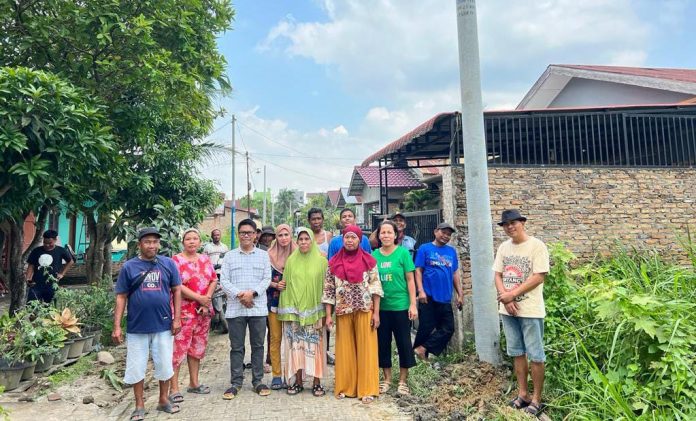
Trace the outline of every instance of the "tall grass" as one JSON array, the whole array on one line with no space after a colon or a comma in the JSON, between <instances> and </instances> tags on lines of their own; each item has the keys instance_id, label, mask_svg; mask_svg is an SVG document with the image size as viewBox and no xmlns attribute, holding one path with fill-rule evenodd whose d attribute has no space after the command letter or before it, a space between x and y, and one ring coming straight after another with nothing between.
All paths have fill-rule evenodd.
<instances>
[{"instance_id":1,"label":"tall grass","mask_svg":"<svg viewBox=\"0 0 696 421\"><path fill-rule=\"evenodd\" d=\"M573 419L666 419L696 419L696 292L696 271L694 267L667 262L655 252L617 247L612 257L597 261L571 272L570 264L575 257L558 243L550 246L554 265L544 286L547 305L546 336L548 347L548 389L554 396L553 405L558 414Z\"/></svg>"}]
</instances>

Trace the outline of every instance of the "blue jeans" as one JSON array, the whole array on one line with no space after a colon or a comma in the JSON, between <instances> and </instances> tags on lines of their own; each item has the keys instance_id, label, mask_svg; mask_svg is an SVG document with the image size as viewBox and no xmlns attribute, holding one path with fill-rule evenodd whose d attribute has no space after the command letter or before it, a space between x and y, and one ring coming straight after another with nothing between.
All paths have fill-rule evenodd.
<instances>
[{"instance_id":1,"label":"blue jeans","mask_svg":"<svg viewBox=\"0 0 696 421\"><path fill-rule=\"evenodd\" d=\"M522 356L526 354L531 361L541 363L545 362L545 357L543 341L543 335L544 331L543 318L530 318L501 315L503 327L506 339L507 349L507 354L512 357Z\"/></svg>"}]
</instances>

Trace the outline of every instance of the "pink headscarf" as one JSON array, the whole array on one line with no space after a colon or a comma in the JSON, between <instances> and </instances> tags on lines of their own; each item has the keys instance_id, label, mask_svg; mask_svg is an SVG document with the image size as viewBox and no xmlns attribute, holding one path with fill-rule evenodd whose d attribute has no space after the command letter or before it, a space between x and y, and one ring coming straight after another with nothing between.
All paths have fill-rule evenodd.
<instances>
[{"instance_id":1,"label":"pink headscarf","mask_svg":"<svg viewBox=\"0 0 696 421\"><path fill-rule=\"evenodd\" d=\"M355 225L349 225L344 228L343 232L344 238L347 233L353 233L358 236L358 248L352 251L348 251L345 246L341 248L339 252L334 255L329 262L329 268L331 273L336 276L351 283L359 283L363 281L363 274L376 266L376 259L360 247L360 241L363 234L361 229Z\"/></svg>"},{"instance_id":2,"label":"pink headscarf","mask_svg":"<svg viewBox=\"0 0 696 421\"><path fill-rule=\"evenodd\" d=\"M283 230L287 231L291 237L291 243L284 247L279 244L277 238L269 248L268 253L272 267L276 269L277 271L283 273L285 265L287 259L290 255L298 246L292 239L292 230L290 226L286 224L279 224L275 230L276 236Z\"/></svg>"}]
</instances>

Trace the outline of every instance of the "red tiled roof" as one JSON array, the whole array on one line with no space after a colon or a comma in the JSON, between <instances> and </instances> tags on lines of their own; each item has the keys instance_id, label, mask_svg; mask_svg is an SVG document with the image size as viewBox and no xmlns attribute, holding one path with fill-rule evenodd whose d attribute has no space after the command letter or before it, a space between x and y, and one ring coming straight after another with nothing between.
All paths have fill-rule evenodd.
<instances>
[{"instance_id":1,"label":"red tiled roof","mask_svg":"<svg viewBox=\"0 0 696 421\"><path fill-rule=\"evenodd\" d=\"M337 206L339 202L341 194L340 190L331 190L326 192L331 204L334 206Z\"/></svg>"},{"instance_id":2,"label":"red tiled roof","mask_svg":"<svg viewBox=\"0 0 696 421\"><path fill-rule=\"evenodd\" d=\"M420 125L398 139L390 143L371 155L362 162L362 166L367 166L372 162L376 161L385 155L392 153L409 143L414 139L432 130L436 123L441 119L445 117L451 117L455 112L447 112L445 113L440 113Z\"/></svg>"},{"instance_id":3,"label":"red tiled roof","mask_svg":"<svg viewBox=\"0 0 696 421\"><path fill-rule=\"evenodd\" d=\"M554 66L575 69L610 73L634 76L646 77L692 83L696 83L696 69L653 68L628 67L616 66L582 65L556 65Z\"/></svg>"},{"instance_id":4,"label":"red tiled roof","mask_svg":"<svg viewBox=\"0 0 696 421\"><path fill-rule=\"evenodd\" d=\"M422 185L412 174L408 169L389 169L387 172L386 186L394 188L400 188L421 187ZM368 187L380 187L380 180L379 167L375 166L356 166L354 169L364 181Z\"/></svg>"}]
</instances>

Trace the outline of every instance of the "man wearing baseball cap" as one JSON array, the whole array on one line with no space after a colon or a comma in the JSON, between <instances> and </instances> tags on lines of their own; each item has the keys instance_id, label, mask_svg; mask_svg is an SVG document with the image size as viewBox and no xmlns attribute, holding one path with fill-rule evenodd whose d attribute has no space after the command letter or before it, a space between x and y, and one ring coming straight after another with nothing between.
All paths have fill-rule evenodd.
<instances>
[{"instance_id":1,"label":"man wearing baseball cap","mask_svg":"<svg viewBox=\"0 0 696 421\"><path fill-rule=\"evenodd\" d=\"M154 363L154 378L159 381L159 399L157 410L171 414L179 412L179 406L169 400L169 381L173 375L173 346L174 336L181 330L181 282L178 270L173 260L165 256L158 256L161 235L155 227L140 229L137 236L138 240L139 255L127 261L120 270L115 288L116 300L112 338L117 345L122 342L121 320L127 305L127 351L124 383L133 385L135 401L135 409L131 415L131 420L143 420L145 415L144 401L144 381L150 352ZM173 302L173 311L169 303Z\"/></svg>"},{"instance_id":2,"label":"man wearing baseball cap","mask_svg":"<svg viewBox=\"0 0 696 421\"><path fill-rule=\"evenodd\" d=\"M33 249L28 257L27 262L26 280L29 286L28 300L38 300L48 303L52 302L55 294L54 281L57 285L74 263L72 255L64 248L56 245L58 233L54 230L48 230L43 233L43 245Z\"/></svg>"},{"instance_id":3,"label":"man wearing baseball cap","mask_svg":"<svg viewBox=\"0 0 696 421\"><path fill-rule=\"evenodd\" d=\"M526 233L525 224L527 220L516 208L503 211L499 224L510 238L501 244L497 251L493 267L495 274L495 283L507 348L507 354L514 358L514 368L519 389L518 396L509 403L514 409L522 409L531 415L538 416L544 409L541 399L544 380L545 358L543 338L545 310L543 295L543 282L550 268L548 248L542 241ZM531 397L528 390L528 358L531 362L531 374L534 392Z\"/></svg>"},{"instance_id":4,"label":"man wearing baseball cap","mask_svg":"<svg viewBox=\"0 0 696 421\"><path fill-rule=\"evenodd\" d=\"M458 258L455 248L447 244L455 230L449 223L441 222L434 231L435 241L420 246L416 254L415 262L416 270L415 275L417 291L419 320L418 330L414 342L414 351L420 359L427 359L428 354L439 355L446 347L454 332L454 316L452 308L453 289L456 293L457 306L461 308L463 301L463 294L458 271Z\"/></svg>"}]
</instances>

